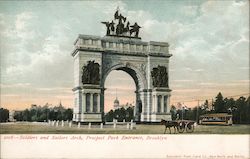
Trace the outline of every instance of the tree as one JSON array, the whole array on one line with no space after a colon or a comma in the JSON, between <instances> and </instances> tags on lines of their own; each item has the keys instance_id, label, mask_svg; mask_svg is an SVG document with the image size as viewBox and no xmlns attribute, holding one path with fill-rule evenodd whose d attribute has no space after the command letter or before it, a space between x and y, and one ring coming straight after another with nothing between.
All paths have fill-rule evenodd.
<instances>
[{"instance_id":1,"label":"tree","mask_svg":"<svg viewBox=\"0 0 250 159\"><path fill-rule=\"evenodd\" d=\"M247 117L243 114L246 114L243 112L247 111L246 108L246 98L244 97L239 97L241 98L237 99L235 103L236 107L236 111L234 115L236 115L236 123L244 123L246 118Z\"/></svg>"},{"instance_id":2,"label":"tree","mask_svg":"<svg viewBox=\"0 0 250 159\"><path fill-rule=\"evenodd\" d=\"M111 110L107 113L106 114L104 118L105 118L105 121L110 122L114 120L112 119L116 119L120 122L124 120L125 118L125 121L132 121L130 120L134 119L134 108L132 107L128 107L126 110L123 106L122 108L114 110Z\"/></svg>"},{"instance_id":3,"label":"tree","mask_svg":"<svg viewBox=\"0 0 250 159\"><path fill-rule=\"evenodd\" d=\"M125 118L126 121L130 121L134 119L134 108L132 107L128 107L126 110L126 120Z\"/></svg>"},{"instance_id":4,"label":"tree","mask_svg":"<svg viewBox=\"0 0 250 159\"><path fill-rule=\"evenodd\" d=\"M225 107L225 103L223 99L223 97L220 91L216 97L216 101L215 99L214 105L215 113L223 113L227 112L226 108Z\"/></svg>"},{"instance_id":5,"label":"tree","mask_svg":"<svg viewBox=\"0 0 250 159\"><path fill-rule=\"evenodd\" d=\"M30 110L31 121L37 121L38 120L37 113L37 106L35 105L34 107L34 105L30 108L29 112Z\"/></svg>"},{"instance_id":6,"label":"tree","mask_svg":"<svg viewBox=\"0 0 250 159\"><path fill-rule=\"evenodd\" d=\"M175 106L173 105L172 104L170 111L171 115L171 119L174 120L176 120L177 116L177 111Z\"/></svg>"},{"instance_id":7,"label":"tree","mask_svg":"<svg viewBox=\"0 0 250 159\"><path fill-rule=\"evenodd\" d=\"M31 121L38 121L38 119L36 115L34 115L31 117Z\"/></svg>"},{"instance_id":8,"label":"tree","mask_svg":"<svg viewBox=\"0 0 250 159\"><path fill-rule=\"evenodd\" d=\"M195 120L196 111L192 110L194 109L188 108L190 109L187 109L185 113L186 115L185 116L185 120Z\"/></svg>"},{"instance_id":9,"label":"tree","mask_svg":"<svg viewBox=\"0 0 250 159\"><path fill-rule=\"evenodd\" d=\"M229 98L225 98L224 101L225 105L225 109L227 109L228 113L230 113L231 114L233 109L235 109L235 100L233 98L227 99Z\"/></svg>"},{"instance_id":10,"label":"tree","mask_svg":"<svg viewBox=\"0 0 250 159\"><path fill-rule=\"evenodd\" d=\"M202 109L206 110L206 112L209 108L208 100L205 100L204 104L202 105Z\"/></svg>"},{"instance_id":11,"label":"tree","mask_svg":"<svg viewBox=\"0 0 250 159\"><path fill-rule=\"evenodd\" d=\"M26 121L31 121L31 115L29 110L27 109L25 109L23 113L23 120Z\"/></svg>"},{"instance_id":12,"label":"tree","mask_svg":"<svg viewBox=\"0 0 250 159\"><path fill-rule=\"evenodd\" d=\"M250 95L248 98L244 97L243 96L238 98L239 99L227 98L223 99L221 92L219 92L214 103L212 100L213 109L209 110L208 107L208 100L205 101L203 105L196 107L195 106L192 110L190 109L184 111L180 102L177 105L179 109L177 109L173 106L172 106L170 111L172 119L172 120L176 120L175 115L175 111L178 116L179 114L179 119L183 119L192 120L198 120L200 115L211 113L227 113L232 114L233 118L233 123L238 124L250 124Z\"/></svg>"},{"instance_id":13,"label":"tree","mask_svg":"<svg viewBox=\"0 0 250 159\"><path fill-rule=\"evenodd\" d=\"M246 123L249 124L250 124L250 96L249 96L246 101L246 112L245 110L246 118Z\"/></svg>"},{"instance_id":14,"label":"tree","mask_svg":"<svg viewBox=\"0 0 250 159\"><path fill-rule=\"evenodd\" d=\"M105 116L105 121L109 122L113 121L114 117L114 113L113 110L110 110Z\"/></svg>"},{"instance_id":15,"label":"tree","mask_svg":"<svg viewBox=\"0 0 250 159\"><path fill-rule=\"evenodd\" d=\"M49 120L56 120L56 116L54 110L55 109L53 109L49 111Z\"/></svg>"},{"instance_id":16,"label":"tree","mask_svg":"<svg viewBox=\"0 0 250 159\"><path fill-rule=\"evenodd\" d=\"M73 117L73 110L69 108L65 110L63 116L65 121L66 120L71 120Z\"/></svg>"},{"instance_id":17,"label":"tree","mask_svg":"<svg viewBox=\"0 0 250 159\"><path fill-rule=\"evenodd\" d=\"M17 121L38 121L40 122L50 120L72 120L73 116L73 111L71 108L65 109L64 107L60 106L58 107L48 108L48 104L47 103L44 107L33 105L32 106L30 109L26 109L22 111L19 111L15 112L14 117Z\"/></svg>"},{"instance_id":18,"label":"tree","mask_svg":"<svg viewBox=\"0 0 250 159\"><path fill-rule=\"evenodd\" d=\"M8 109L0 108L0 122L7 122L7 121L9 118L9 110Z\"/></svg>"},{"instance_id":19,"label":"tree","mask_svg":"<svg viewBox=\"0 0 250 159\"><path fill-rule=\"evenodd\" d=\"M14 119L16 119L18 121L23 121L23 111L15 111L14 115Z\"/></svg>"},{"instance_id":20,"label":"tree","mask_svg":"<svg viewBox=\"0 0 250 159\"><path fill-rule=\"evenodd\" d=\"M118 120L119 121L124 121L122 120L126 118L126 111L123 106L122 108L118 109L117 108L114 112L114 118Z\"/></svg>"}]
</instances>

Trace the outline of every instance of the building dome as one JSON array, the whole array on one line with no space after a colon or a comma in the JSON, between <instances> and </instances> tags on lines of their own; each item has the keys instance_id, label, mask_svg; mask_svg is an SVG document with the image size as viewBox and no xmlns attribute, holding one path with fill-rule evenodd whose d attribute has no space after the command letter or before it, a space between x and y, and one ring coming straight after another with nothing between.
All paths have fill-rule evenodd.
<instances>
[{"instance_id":1,"label":"building dome","mask_svg":"<svg viewBox=\"0 0 250 159\"><path fill-rule=\"evenodd\" d=\"M114 104L118 104L119 106L119 100L117 98L114 100Z\"/></svg>"},{"instance_id":2,"label":"building dome","mask_svg":"<svg viewBox=\"0 0 250 159\"><path fill-rule=\"evenodd\" d=\"M115 110L120 108L119 104L119 100L116 98L114 101L114 108Z\"/></svg>"}]
</instances>

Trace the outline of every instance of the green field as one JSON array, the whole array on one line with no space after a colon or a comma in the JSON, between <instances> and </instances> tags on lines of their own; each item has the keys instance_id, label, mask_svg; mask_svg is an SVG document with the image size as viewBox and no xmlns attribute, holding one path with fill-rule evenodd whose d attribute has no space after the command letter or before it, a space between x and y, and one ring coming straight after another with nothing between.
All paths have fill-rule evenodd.
<instances>
[{"instance_id":1,"label":"green field","mask_svg":"<svg viewBox=\"0 0 250 159\"><path fill-rule=\"evenodd\" d=\"M75 126L74 124L70 127L66 125L64 127L58 126L59 127L53 126L49 126L48 124L44 123L33 123L24 122L20 122L16 123L1 123L0 126L0 133L3 134L163 134L164 132L165 127L162 125L153 125L137 124L135 129L131 130L126 128L126 126L120 126L120 125L115 129L110 125L104 125L104 129L100 129L100 125L92 125L91 129L88 128L88 125L82 125L79 129L76 124ZM222 126L211 126L200 125L196 126L193 133L187 133L190 134L250 134L250 125L244 125ZM172 134L174 131L172 127L172 129ZM169 134L169 131L167 131L167 134ZM183 134L187 134L185 131Z\"/></svg>"}]
</instances>

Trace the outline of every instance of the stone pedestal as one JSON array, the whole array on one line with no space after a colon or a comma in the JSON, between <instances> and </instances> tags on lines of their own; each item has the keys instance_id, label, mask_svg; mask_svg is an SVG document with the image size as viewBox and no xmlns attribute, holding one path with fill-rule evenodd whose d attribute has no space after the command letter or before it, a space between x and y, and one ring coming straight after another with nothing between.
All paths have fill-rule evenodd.
<instances>
[{"instance_id":1,"label":"stone pedestal","mask_svg":"<svg viewBox=\"0 0 250 159\"><path fill-rule=\"evenodd\" d=\"M152 91L152 106L151 121L154 122L158 122L162 119L167 120L171 120L170 107L170 94L171 90L168 88L154 88Z\"/></svg>"},{"instance_id":2,"label":"stone pedestal","mask_svg":"<svg viewBox=\"0 0 250 159\"><path fill-rule=\"evenodd\" d=\"M101 88L97 85L88 84L84 84L82 87L78 88L80 90L75 90L75 91L77 95L76 97L79 97L79 101L82 101L77 104L80 104L80 109L79 107L78 112L74 112L74 116L73 121L78 122L102 122L102 116L100 102L101 92Z\"/></svg>"}]
</instances>

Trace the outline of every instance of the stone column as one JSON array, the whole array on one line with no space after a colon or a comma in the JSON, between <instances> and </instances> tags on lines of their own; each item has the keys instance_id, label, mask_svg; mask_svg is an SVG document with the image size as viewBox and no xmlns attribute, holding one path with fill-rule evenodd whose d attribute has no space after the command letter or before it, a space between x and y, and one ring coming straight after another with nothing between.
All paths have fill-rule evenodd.
<instances>
[{"instance_id":1,"label":"stone column","mask_svg":"<svg viewBox=\"0 0 250 159\"><path fill-rule=\"evenodd\" d=\"M79 122L81 119L80 113L81 114L83 110L82 109L82 91L79 91L78 94L79 101L77 102L79 102L78 105L79 110L78 114L78 118L77 118Z\"/></svg>"},{"instance_id":2,"label":"stone column","mask_svg":"<svg viewBox=\"0 0 250 159\"><path fill-rule=\"evenodd\" d=\"M101 47L101 43L102 44L100 39L99 41L98 39L97 44L100 48Z\"/></svg>"},{"instance_id":3,"label":"stone column","mask_svg":"<svg viewBox=\"0 0 250 159\"><path fill-rule=\"evenodd\" d=\"M154 99L155 101L154 96L153 94L152 97L152 113L156 112L155 111L154 104Z\"/></svg>"},{"instance_id":4,"label":"stone column","mask_svg":"<svg viewBox=\"0 0 250 159\"><path fill-rule=\"evenodd\" d=\"M152 91L147 90L149 91L146 93L147 97L147 101L148 111L147 113L149 122L151 120L151 116L150 116L153 111L152 108L153 110L152 101Z\"/></svg>"},{"instance_id":5,"label":"stone column","mask_svg":"<svg viewBox=\"0 0 250 159\"><path fill-rule=\"evenodd\" d=\"M158 97L159 96L155 95L155 104L154 102L155 106L155 111L157 114L158 110Z\"/></svg>"},{"instance_id":6,"label":"stone column","mask_svg":"<svg viewBox=\"0 0 250 159\"><path fill-rule=\"evenodd\" d=\"M100 96L100 111L103 112L104 112L104 89L101 89Z\"/></svg>"},{"instance_id":7,"label":"stone column","mask_svg":"<svg viewBox=\"0 0 250 159\"><path fill-rule=\"evenodd\" d=\"M156 112L159 113L161 111L157 108L159 108L158 104L159 104L158 100L159 96L157 95L155 95L155 99L156 103L155 104L156 108Z\"/></svg>"},{"instance_id":8,"label":"stone column","mask_svg":"<svg viewBox=\"0 0 250 159\"><path fill-rule=\"evenodd\" d=\"M81 113L81 91L77 90L75 93L75 99L76 97L75 101L76 105L76 109L75 113L77 114Z\"/></svg>"},{"instance_id":9,"label":"stone column","mask_svg":"<svg viewBox=\"0 0 250 159\"><path fill-rule=\"evenodd\" d=\"M152 103L153 109L153 113L156 113L156 101L155 103L156 99L156 95L153 95L153 105Z\"/></svg>"},{"instance_id":10,"label":"stone column","mask_svg":"<svg viewBox=\"0 0 250 159\"><path fill-rule=\"evenodd\" d=\"M97 111L99 114L100 110L100 94L98 94L97 97Z\"/></svg>"},{"instance_id":11,"label":"stone column","mask_svg":"<svg viewBox=\"0 0 250 159\"><path fill-rule=\"evenodd\" d=\"M91 45L93 45L93 43L92 39L89 39L89 40L88 44Z\"/></svg>"},{"instance_id":12,"label":"stone column","mask_svg":"<svg viewBox=\"0 0 250 159\"><path fill-rule=\"evenodd\" d=\"M163 104L164 104L163 108L163 112L166 113L167 111L167 95L164 95L164 97ZM166 99L165 100L165 98L166 98Z\"/></svg>"},{"instance_id":13,"label":"stone column","mask_svg":"<svg viewBox=\"0 0 250 159\"><path fill-rule=\"evenodd\" d=\"M162 97L161 102L161 113L165 112L164 111L164 95L160 96Z\"/></svg>"},{"instance_id":14,"label":"stone column","mask_svg":"<svg viewBox=\"0 0 250 159\"><path fill-rule=\"evenodd\" d=\"M90 93L90 112L93 112L93 93Z\"/></svg>"},{"instance_id":15,"label":"stone column","mask_svg":"<svg viewBox=\"0 0 250 159\"><path fill-rule=\"evenodd\" d=\"M83 93L82 96L82 113L86 112L86 93Z\"/></svg>"},{"instance_id":16,"label":"stone column","mask_svg":"<svg viewBox=\"0 0 250 159\"><path fill-rule=\"evenodd\" d=\"M146 95L145 96L146 93L142 91L140 92L140 96L142 104L142 116L141 121L147 121L147 110Z\"/></svg>"},{"instance_id":17,"label":"stone column","mask_svg":"<svg viewBox=\"0 0 250 159\"><path fill-rule=\"evenodd\" d=\"M134 111L134 115L137 121L139 118L139 104L140 96L138 90L135 91L136 97L135 106Z\"/></svg>"},{"instance_id":18,"label":"stone column","mask_svg":"<svg viewBox=\"0 0 250 159\"><path fill-rule=\"evenodd\" d=\"M167 98L167 112L169 113L171 108L170 107L170 95L168 95Z\"/></svg>"},{"instance_id":19,"label":"stone column","mask_svg":"<svg viewBox=\"0 0 250 159\"><path fill-rule=\"evenodd\" d=\"M143 51L143 45L140 45L140 51Z\"/></svg>"}]
</instances>

